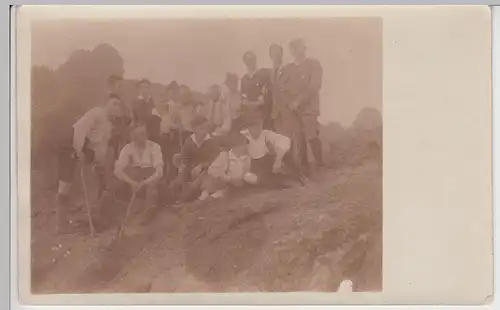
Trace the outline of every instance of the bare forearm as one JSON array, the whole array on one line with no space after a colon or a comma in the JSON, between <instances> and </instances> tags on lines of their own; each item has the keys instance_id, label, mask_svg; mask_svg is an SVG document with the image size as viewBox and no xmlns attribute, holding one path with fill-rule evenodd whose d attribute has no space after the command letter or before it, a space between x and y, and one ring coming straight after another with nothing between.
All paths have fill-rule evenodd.
<instances>
[{"instance_id":1,"label":"bare forearm","mask_svg":"<svg viewBox=\"0 0 500 310\"><path fill-rule=\"evenodd\" d=\"M144 185L145 183L146 185L154 182L158 180L162 177L162 169L160 168L156 168L156 170L154 174L149 177L149 178L144 181Z\"/></svg>"},{"instance_id":2,"label":"bare forearm","mask_svg":"<svg viewBox=\"0 0 500 310\"><path fill-rule=\"evenodd\" d=\"M120 180L127 183L128 184L133 184L135 181L130 178L122 169L116 169L115 172L115 176Z\"/></svg>"}]
</instances>

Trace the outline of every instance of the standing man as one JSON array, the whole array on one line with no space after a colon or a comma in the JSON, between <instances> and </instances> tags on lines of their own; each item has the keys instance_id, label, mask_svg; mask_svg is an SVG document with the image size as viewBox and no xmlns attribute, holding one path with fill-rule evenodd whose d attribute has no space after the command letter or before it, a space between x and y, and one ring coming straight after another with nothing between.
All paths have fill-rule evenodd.
<instances>
[{"instance_id":1,"label":"standing man","mask_svg":"<svg viewBox=\"0 0 500 310\"><path fill-rule=\"evenodd\" d=\"M123 103L123 110L121 114L114 117L112 120L113 127L112 132L112 136L110 140L110 146L113 152L114 159L117 159L120 151L123 146L128 142L128 128L131 122L129 109ZM108 89L107 95L109 96L113 95L116 96L121 97L121 85L123 80L122 77L115 75L111 75L108 79L107 87Z\"/></svg>"},{"instance_id":2,"label":"standing man","mask_svg":"<svg viewBox=\"0 0 500 310\"><path fill-rule=\"evenodd\" d=\"M154 102L150 93L151 83L148 79L144 79L139 82L139 94L137 98L133 101L132 106L132 123L134 127L141 125L145 126L147 130L149 140L159 143L160 135L161 117L152 113L155 106Z\"/></svg>"},{"instance_id":3,"label":"standing man","mask_svg":"<svg viewBox=\"0 0 500 310\"><path fill-rule=\"evenodd\" d=\"M319 100L319 94L322 84L322 80L323 70L320 63L315 59L306 57L306 46L302 39L294 39L289 44L290 51L294 61L294 69L291 73L289 88L298 90L293 99L289 104L292 110L297 112L300 120L302 131L306 141L310 146L317 166L321 167L323 166L321 142L318 137L319 131L319 125L318 118L320 113ZM307 154L307 145L301 149L303 159Z\"/></svg>"},{"instance_id":4,"label":"standing man","mask_svg":"<svg viewBox=\"0 0 500 310\"><path fill-rule=\"evenodd\" d=\"M286 136L292 140L292 153L296 164L299 164L298 153L301 133L300 128L300 122L297 112L291 109L289 103L291 103L297 94L297 88L288 82L295 67L294 63L285 65L283 63L283 50L282 46L273 43L269 48L269 55L273 63L271 78L272 84L273 105L271 114L274 124L275 131L280 134Z\"/></svg>"},{"instance_id":5,"label":"standing man","mask_svg":"<svg viewBox=\"0 0 500 310\"><path fill-rule=\"evenodd\" d=\"M144 79L139 82L138 86L139 90L138 96L132 103L132 121L134 125L144 124L147 122L147 118L151 115L154 108L154 103L151 95L150 94L150 90L151 84L149 80Z\"/></svg>"},{"instance_id":6,"label":"standing man","mask_svg":"<svg viewBox=\"0 0 500 310\"><path fill-rule=\"evenodd\" d=\"M247 110L258 109L264 116L264 128L269 129L273 128L271 115L272 107L272 94L268 91L271 85L271 73L269 69L258 69L256 55L251 51L247 51L243 56L243 62L247 68L247 72L241 79L241 93L243 97L243 104Z\"/></svg>"},{"instance_id":7,"label":"standing man","mask_svg":"<svg viewBox=\"0 0 500 310\"><path fill-rule=\"evenodd\" d=\"M115 95L110 95L105 105L92 108L76 122L68 132L68 139L63 144L59 150L58 157L58 186L57 203L58 225L58 232L61 233L67 232L69 228L68 213L68 209L70 201L70 190L73 183L74 175L79 160L83 164L92 162L98 183L99 197L106 189L105 176L105 161L113 126L111 120L121 113L122 105L120 98Z\"/></svg>"}]
</instances>

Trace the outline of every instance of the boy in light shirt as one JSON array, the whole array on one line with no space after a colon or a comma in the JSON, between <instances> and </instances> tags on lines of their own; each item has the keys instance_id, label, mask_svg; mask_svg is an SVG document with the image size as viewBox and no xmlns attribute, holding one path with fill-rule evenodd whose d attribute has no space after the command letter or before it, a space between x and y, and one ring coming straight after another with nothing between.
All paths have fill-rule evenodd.
<instances>
[{"instance_id":1,"label":"boy in light shirt","mask_svg":"<svg viewBox=\"0 0 500 310\"><path fill-rule=\"evenodd\" d=\"M252 159L251 164L251 171L258 176L258 183L266 187L276 188L289 187L288 181L292 179L299 182L304 185L306 181L292 158L291 150L291 139L285 136L263 128L263 115L259 112L255 112L249 118L249 122L246 129L240 132L248 139L248 153Z\"/></svg>"},{"instance_id":2,"label":"boy in light shirt","mask_svg":"<svg viewBox=\"0 0 500 310\"><path fill-rule=\"evenodd\" d=\"M222 151L208 169L208 173L203 179L201 183L202 193L198 200L205 200L210 196L214 198L221 198L225 196L227 190L232 187L240 187L246 184L257 184L258 178L255 174L251 173L251 157L249 156L247 147L248 141L242 134L236 135L231 139L232 148L228 151Z\"/></svg>"}]
</instances>

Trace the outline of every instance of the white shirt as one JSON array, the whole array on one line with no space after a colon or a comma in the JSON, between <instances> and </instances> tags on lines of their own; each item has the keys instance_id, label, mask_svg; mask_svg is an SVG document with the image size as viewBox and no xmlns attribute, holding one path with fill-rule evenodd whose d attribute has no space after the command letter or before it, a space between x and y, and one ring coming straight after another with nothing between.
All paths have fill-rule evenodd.
<instances>
[{"instance_id":1,"label":"white shirt","mask_svg":"<svg viewBox=\"0 0 500 310\"><path fill-rule=\"evenodd\" d=\"M123 170L127 167L140 167L144 168L148 167L152 167L156 168L163 167L163 161L162 154L160 146L156 143L152 141L148 140L144 148L142 149L137 147L135 143L130 143L125 146L120 153L119 157L115 164L115 169L119 170Z\"/></svg>"},{"instance_id":2,"label":"white shirt","mask_svg":"<svg viewBox=\"0 0 500 310\"><path fill-rule=\"evenodd\" d=\"M154 108L152 112L153 115L157 115L161 118L160 129L161 134L165 134L169 133L174 126L173 118L173 114L170 108L171 104L173 103L169 102L164 106L159 106L158 108Z\"/></svg>"},{"instance_id":3,"label":"white shirt","mask_svg":"<svg viewBox=\"0 0 500 310\"><path fill-rule=\"evenodd\" d=\"M196 111L196 107L191 104L184 104L179 102L175 103L174 101L169 104L169 108L171 112L173 123L180 123L183 129L192 132L193 130L191 126L191 123L197 113Z\"/></svg>"},{"instance_id":4,"label":"white shirt","mask_svg":"<svg viewBox=\"0 0 500 310\"><path fill-rule=\"evenodd\" d=\"M77 152L81 151L85 143L86 137L90 143L89 148L94 151L96 163L104 163L109 141L111 137L112 128L112 124L104 107L95 107L90 110L73 125L74 131L73 144L74 148Z\"/></svg>"},{"instance_id":5,"label":"white shirt","mask_svg":"<svg viewBox=\"0 0 500 310\"><path fill-rule=\"evenodd\" d=\"M231 115L229 106L228 102L224 101L222 100L212 101L207 102L204 108L204 112L205 116L209 121L210 123L214 125L216 129L215 128L214 134L219 135L223 135L228 133L231 129Z\"/></svg>"},{"instance_id":6,"label":"white shirt","mask_svg":"<svg viewBox=\"0 0 500 310\"><path fill-rule=\"evenodd\" d=\"M198 148L201 147L201 144L197 142L196 137L196 136L197 135L193 134L189 137L191 137L191 139L195 144ZM209 135L208 133L203 140L202 144L205 141L209 140L211 137L210 133Z\"/></svg>"},{"instance_id":7,"label":"white shirt","mask_svg":"<svg viewBox=\"0 0 500 310\"><path fill-rule=\"evenodd\" d=\"M229 108L232 120L239 118L241 116L242 112L242 97L241 93L237 91L235 92L231 92L226 85L222 85L222 101L224 101Z\"/></svg>"},{"instance_id":8,"label":"white shirt","mask_svg":"<svg viewBox=\"0 0 500 310\"><path fill-rule=\"evenodd\" d=\"M246 155L240 156L238 157L231 151L227 152L221 152L214 162L210 166L208 170L209 174L217 178L220 178L224 176L228 176L234 180L243 180L246 173L250 172L251 160L250 156Z\"/></svg>"},{"instance_id":9,"label":"white shirt","mask_svg":"<svg viewBox=\"0 0 500 310\"><path fill-rule=\"evenodd\" d=\"M246 129L240 132L249 140L248 149L249 155L254 159L259 159L265 156L270 152L270 147L274 151L276 155L282 156L290 149L291 145L291 140L287 137L268 130L262 130L260 136L256 138L252 137L248 130Z\"/></svg>"}]
</instances>

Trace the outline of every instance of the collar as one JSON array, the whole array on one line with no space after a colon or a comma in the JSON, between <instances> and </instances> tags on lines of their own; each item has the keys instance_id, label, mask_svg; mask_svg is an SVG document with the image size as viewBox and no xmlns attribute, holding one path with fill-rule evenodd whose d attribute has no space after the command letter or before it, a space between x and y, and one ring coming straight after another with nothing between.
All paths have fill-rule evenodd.
<instances>
[{"instance_id":1,"label":"collar","mask_svg":"<svg viewBox=\"0 0 500 310\"><path fill-rule=\"evenodd\" d=\"M264 135L264 130L262 131L260 136L256 138L253 137L248 130L249 129L245 129L239 132L244 135L247 139L254 141L257 140Z\"/></svg>"},{"instance_id":2,"label":"collar","mask_svg":"<svg viewBox=\"0 0 500 310\"><path fill-rule=\"evenodd\" d=\"M150 145L151 141L149 140L147 140L144 146L144 148L142 148L138 147L135 143L132 142L132 145L135 150L146 150Z\"/></svg>"},{"instance_id":3,"label":"collar","mask_svg":"<svg viewBox=\"0 0 500 310\"><path fill-rule=\"evenodd\" d=\"M247 71L246 75L251 78L253 78L255 74L258 70L258 69L253 70L255 71Z\"/></svg>"},{"instance_id":4,"label":"collar","mask_svg":"<svg viewBox=\"0 0 500 310\"><path fill-rule=\"evenodd\" d=\"M202 145L200 144L196 141L195 134L192 134L191 136L191 140L194 142L197 147L199 147ZM203 140L202 142L209 140L211 138L210 134L207 134Z\"/></svg>"}]
</instances>

